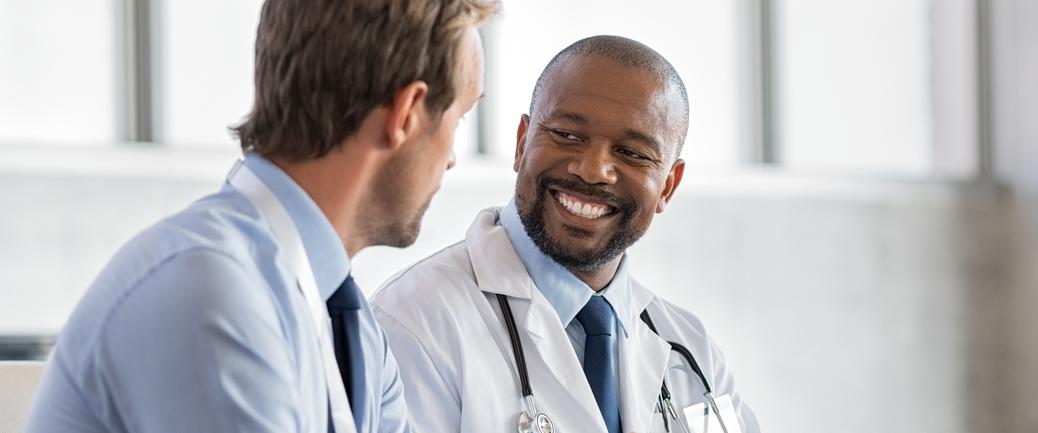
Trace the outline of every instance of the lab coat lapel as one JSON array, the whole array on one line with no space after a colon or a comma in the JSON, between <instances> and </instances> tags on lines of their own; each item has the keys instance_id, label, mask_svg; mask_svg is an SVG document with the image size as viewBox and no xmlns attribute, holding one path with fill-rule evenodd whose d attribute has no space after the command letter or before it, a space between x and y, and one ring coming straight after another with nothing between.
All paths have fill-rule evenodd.
<instances>
[{"instance_id":1,"label":"lab coat lapel","mask_svg":"<svg viewBox=\"0 0 1038 433\"><path fill-rule=\"evenodd\" d=\"M466 234L466 246L476 282L482 291L522 299L530 299L535 287L519 257L515 252L503 227L497 224L498 216L498 208L490 208L479 212Z\"/></svg>"},{"instance_id":2,"label":"lab coat lapel","mask_svg":"<svg viewBox=\"0 0 1038 433\"><path fill-rule=\"evenodd\" d=\"M516 311L518 328L525 330L533 344L533 350L526 350L533 364L541 368L531 368L531 376L541 375L545 377L540 382L548 385L537 388L537 379L531 379L534 383L534 392L541 388L541 396L549 393L554 407L566 407L568 411L573 411L567 417L578 421L582 425L591 427L590 431L607 432L605 424L585 375L568 336L560 321L557 313L546 299L537 290L529 301L514 303L527 311Z\"/></svg>"},{"instance_id":3,"label":"lab coat lapel","mask_svg":"<svg viewBox=\"0 0 1038 433\"><path fill-rule=\"evenodd\" d=\"M625 432L649 432L651 427L657 401L667 368L670 352L670 344L657 335L640 319L630 325L631 329L628 337L620 340L621 416ZM638 284L633 284L633 302L639 311L643 311L653 299L653 294Z\"/></svg>"},{"instance_id":4,"label":"lab coat lapel","mask_svg":"<svg viewBox=\"0 0 1038 433\"><path fill-rule=\"evenodd\" d=\"M497 208L481 211L466 236L466 242L475 277L480 288L483 292L508 295L518 331L529 338L522 339L532 387L538 405L558 421L573 428L564 431L605 433L607 430L581 366L558 315L534 284L504 231L497 223Z\"/></svg>"}]
</instances>

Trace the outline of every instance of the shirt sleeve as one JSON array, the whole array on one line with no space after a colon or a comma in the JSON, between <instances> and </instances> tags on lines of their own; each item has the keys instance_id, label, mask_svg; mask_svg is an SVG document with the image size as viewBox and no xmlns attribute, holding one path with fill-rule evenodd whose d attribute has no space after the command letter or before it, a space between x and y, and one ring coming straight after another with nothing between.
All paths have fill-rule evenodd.
<instances>
[{"instance_id":1,"label":"shirt sleeve","mask_svg":"<svg viewBox=\"0 0 1038 433\"><path fill-rule=\"evenodd\" d=\"M148 433L196 431L245 432L295 432L300 430L297 382L290 351L280 324L274 300L266 282L256 272L249 272L233 258L221 252L209 250L192 250L177 255L158 268L124 299L110 320L95 349L94 359L109 400L107 410L117 412L125 431Z\"/></svg>"},{"instance_id":2,"label":"shirt sleeve","mask_svg":"<svg viewBox=\"0 0 1038 433\"><path fill-rule=\"evenodd\" d=\"M395 358L402 360L397 369L400 377L406 385L403 390L410 409L408 413L411 424L417 433L456 433L463 430L460 424L461 408L457 395L439 370L419 339L400 322L375 305L373 311L387 337L394 358L392 362L396 364Z\"/></svg>"}]
</instances>

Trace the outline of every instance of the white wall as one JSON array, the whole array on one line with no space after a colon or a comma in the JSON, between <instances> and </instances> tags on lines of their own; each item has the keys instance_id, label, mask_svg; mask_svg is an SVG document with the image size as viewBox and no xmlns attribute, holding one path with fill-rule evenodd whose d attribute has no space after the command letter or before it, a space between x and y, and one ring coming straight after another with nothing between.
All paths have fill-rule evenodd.
<instances>
[{"instance_id":1,"label":"white wall","mask_svg":"<svg viewBox=\"0 0 1038 433\"><path fill-rule=\"evenodd\" d=\"M1011 325L1006 337L1008 348L1004 357L988 367L1006 369L1003 401L1015 415L1008 425L1007 431L1038 431L1038 412L1032 407L1038 400L1038 338L1034 335L1038 326L1038 315L1034 312L1038 304L1038 196L1038 70L1038 25L1038 2L1027 0L992 0L994 24L994 99L993 114L995 121L995 161L1000 180L1014 187L1021 199L1013 212L1013 222L1017 225L1016 270L1004 320Z\"/></svg>"}]
</instances>

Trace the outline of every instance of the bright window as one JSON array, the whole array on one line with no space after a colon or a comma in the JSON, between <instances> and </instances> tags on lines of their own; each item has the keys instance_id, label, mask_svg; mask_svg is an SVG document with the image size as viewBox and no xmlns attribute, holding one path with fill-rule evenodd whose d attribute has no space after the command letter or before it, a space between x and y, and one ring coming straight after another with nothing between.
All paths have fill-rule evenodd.
<instances>
[{"instance_id":1,"label":"bright window","mask_svg":"<svg viewBox=\"0 0 1038 433\"><path fill-rule=\"evenodd\" d=\"M249 111L252 102L254 41L262 0L209 1L205 0L167 0L161 2L158 16L160 35L158 87L158 140L174 145L202 146L237 146L227 127L237 124Z\"/></svg>"},{"instance_id":2,"label":"bright window","mask_svg":"<svg viewBox=\"0 0 1038 433\"><path fill-rule=\"evenodd\" d=\"M931 2L927 0L780 0L775 2L774 16L777 101L776 114L780 162L790 167L844 171L878 171L929 174L933 159L932 130L934 109L931 94Z\"/></svg>"},{"instance_id":3,"label":"bright window","mask_svg":"<svg viewBox=\"0 0 1038 433\"><path fill-rule=\"evenodd\" d=\"M625 0L505 1L504 15L496 20L487 33L487 86L480 113L470 113L457 132L456 152L460 160L476 154L477 143L490 154L508 159L514 152L516 122L527 111L532 89L541 70L555 53L581 38L600 33L631 37L656 49L673 63L688 86L691 108L690 129L683 156L691 166L747 165L774 150L774 162L783 167L840 174L850 172L967 178L977 174L979 125L975 0L772 0L766 3L706 0L662 0L635 4ZM237 147L228 127L239 123L252 104L254 41L262 0L215 2L200 0L154 0L153 20L134 27L151 33L153 51L141 60L123 49L131 40L122 37L127 7L137 3L126 0L0 0L0 143L61 142L73 144L110 143L136 137L128 125L155 131L150 138L170 146ZM135 114L126 112L135 74L153 73L139 81L151 87L150 125L136 125ZM770 4L770 10L755 17L759 4Z\"/></svg>"},{"instance_id":4,"label":"bright window","mask_svg":"<svg viewBox=\"0 0 1038 433\"><path fill-rule=\"evenodd\" d=\"M117 97L116 86L117 66L115 32L115 0L80 0L76 1L54 0L0 0L0 142L17 144L32 142L57 142L68 144L110 142L117 137Z\"/></svg>"},{"instance_id":5,"label":"bright window","mask_svg":"<svg viewBox=\"0 0 1038 433\"><path fill-rule=\"evenodd\" d=\"M620 0L572 0L566 1L524 0L504 3L504 15L492 31L493 46L488 47L490 83L487 93L487 103L491 104L488 124L491 152L508 156L513 154L516 129L520 116L528 111L532 89L542 69L556 53L577 40L597 34L612 34L635 39L657 50L675 66L685 83L689 93L691 108L691 123L683 154L690 164L731 164L737 162L739 137L738 112L737 29L736 2L709 0L681 0L632 3Z\"/></svg>"}]
</instances>

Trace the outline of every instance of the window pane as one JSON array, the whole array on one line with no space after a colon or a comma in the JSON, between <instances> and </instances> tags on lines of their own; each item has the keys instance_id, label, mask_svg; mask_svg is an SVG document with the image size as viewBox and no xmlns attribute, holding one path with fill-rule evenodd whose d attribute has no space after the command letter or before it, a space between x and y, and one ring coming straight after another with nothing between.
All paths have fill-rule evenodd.
<instances>
[{"instance_id":1,"label":"window pane","mask_svg":"<svg viewBox=\"0 0 1038 433\"><path fill-rule=\"evenodd\" d=\"M736 2L709 0L681 0L632 3L619 0L573 0L567 1L525 0L505 3L504 18L496 23L493 32L494 45L488 48L489 68L487 103L492 104L489 135L493 153L509 156L513 154L516 128L520 115L527 112L533 87L542 69L557 52L581 38L598 34L612 34L632 38L648 45L666 57L680 73L689 92L691 108L691 124L683 154L690 164L735 163L738 155L738 121Z\"/></svg>"},{"instance_id":2,"label":"window pane","mask_svg":"<svg viewBox=\"0 0 1038 433\"><path fill-rule=\"evenodd\" d=\"M38 142L88 143L114 140L116 136L115 47L115 0L0 0L0 141L11 143Z\"/></svg>"},{"instance_id":3,"label":"window pane","mask_svg":"<svg viewBox=\"0 0 1038 433\"><path fill-rule=\"evenodd\" d=\"M930 86L930 45L931 25L928 0L778 0L775 9L777 80L779 92L777 102L778 136L781 160L789 166L833 169L894 171L927 174L932 164L932 108Z\"/></svg>"},{"instance_id":4,"label":"window pane","mask_svg":"<svg viewBox=\"0 0 1038 433\"><path fill-rule=\"evenodd\" d=\"M160 107L159 140L175 146L237 146L237 140L231 136L228 127L236 125L250 110L253 94L253 72L254 42L263 0L246 0L226 2L215 2L204 0L167 0L162 3L159 20L162 30L160 58L161 72L159 79L161 90L158 97ZM475 153L475 111L468 114L457 130L455 151L462 160Z\"/></svg>"},{"instance_id":5,"label":"window pane","mask_svg":"<svg viewBox=\"0 0 1038 433\"><path fill-rule=\"evenodd\" d=\"M158 80L161 89L157 95L160 115L160 140L175 145L235 146L227 127L237 123L250 109L252 97L253 46L262 0L209 1L205 0L169 0L161 2L158 21L161 30L159 58L160 72Z\"/></svg>"}]
</instances>

